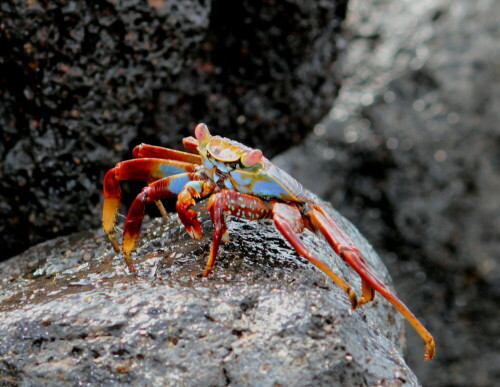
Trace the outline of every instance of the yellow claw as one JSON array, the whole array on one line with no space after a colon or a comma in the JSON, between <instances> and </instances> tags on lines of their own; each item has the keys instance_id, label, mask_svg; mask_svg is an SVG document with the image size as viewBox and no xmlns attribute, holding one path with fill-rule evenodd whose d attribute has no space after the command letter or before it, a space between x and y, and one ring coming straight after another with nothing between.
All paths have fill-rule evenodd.
<instances>
[{"instance_id":1,"label":"yellow claw","mask_svg":"<svg viewBox=\"0 0 500 387\"><path fill-rule=\"evenodd\" d=\"M118 252L120 251L119 245L116 237L114 228L116 217L118 213L118 209L120 204L120 199L114 198L105 198L103 205L103 211L102 226L109 239L110 240L115 251Z\"/></svg>"},{"instance_id":2,"label":"yellow claw","mask_svg":"<svg viewBox=\"0 0 500 387\"><path fill-rule=\"evenodd\" d=\"M131 256L132 251L134 250L136 245L137 237L134 237L131 235L124 234L122 243L123 255L125 261L127 266L131 272L135 272L136 270L133 263Z\"/></svg>"}]
</instances>

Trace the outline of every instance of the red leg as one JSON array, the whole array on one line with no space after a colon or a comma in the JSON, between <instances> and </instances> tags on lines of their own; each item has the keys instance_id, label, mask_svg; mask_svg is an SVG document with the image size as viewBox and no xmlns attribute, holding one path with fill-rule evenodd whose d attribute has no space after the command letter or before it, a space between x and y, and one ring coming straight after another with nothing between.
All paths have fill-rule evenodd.
<instances>
[{"instance_id":1,"label":"red leg","mask_svg":"<svg viewBox=\"0 0 500 387\"><path fill-rule=\"evenodd\" d=\"M214 232L212 244L207 262L203 275L204 278L209 274L213 267L221 239L227 234L227 229L225 219L225 215L227 214L243 218L256 220L269 217L270 212L269 205L261 199L245 194L234 191L226 190L222 191L210 197L207 207L210 213L211 219L214 226Z\"/></svg>"},{"instance_id":2,"label":"red leg","mask_svg":"<svg viewBox=\"0 0 500 387\"><path fill-rule=\"evenodd\" d=\"M197 149L198 145L198 140L191 136L187 137L182 140L183 144L183 145L189 152L197 154L198 153Z\"/></svg>"},{"instance_id":3,"label":"red leg","mask_svg":"<svg viewBox=\"0 0 500 387\"><path fill-rule=\"evenodd\" d=\"M188 162L173 160L167 160L155 158L141 158L120 162L114 167L117 180L127 180L154 181L166 177L181 173L196 171L196 165Z\"/></svg>"},{"instance_id":4,"label":"red leg","mask_svg":"<svg viewBox=\"0 0 500 387\"><path fill-rule=\"evenodd\" d=\"M355 248L349 237L344 233L340 229L326 212L314 203L307 214L313 229L321 232L334 250L339 256L359 274L362 280L363 288L364 302L368 302L373 296L374 290L378 291L384 297L405 317L425 342L425 359L428 360L433 357L435 350L435 345L433 337L427 330L405 305L380 281L366 264L359 250Z\"/></svg>"},{"instance_id":5,"label":"red leg","mask_svg":"<svg viewBox=\"0 0 500 387\"><path fill-rule=\"evenodd\" d=\"M127 214L123 235L122 248L124 255L124 259L130 271L134 273L135 269L131 259L131 254L136 245L144 215L145 202L155 201L171 197L178 195L186 184L198 178L195 173L185 173L164 178L154 182L145 187L132 203Z\"/></svg>"},{"instance_id":6,"label":"red leg","mask_svg":"<svg viewBox=\"0 0 500 387\"><path fill-rule=\"evenodd\" d=\"M135 147L132 152L134 158L156 158L160 159L177 161L186 162L198 165L202 164L201 157L196 154L193 154L162 147L145 144L144 143ZM163 218L167 223L168 217L166 210L161 201L154 201L161 214Z\"/></svg>"},{"instance_id":7,"label":"red leg","mask_svg":"<svg viewBox=\"0 0 500 387\"><path fill-rule=\"evenodd\" d=\"M308 248L296 234L303 231L305 226L302 217L302 215L296 206L275 202L272 206L272 217L276 227L300 255L304 257L310 262L316 266L335 282L348 296L353 310L358 304L355 293L349 285L329 269L327 265L326 265L313 255Z\"/></svg>"},{"instance_id":8,"label":"red leg","mask_svg":"<svg viewBox=\"0 0 500 387\"><path fill-rule=\"evenodd\" d=\"M121 199L121 191L119 183L120 180L137 180L149 182L177 174L195 171L196 165L190 163L168 160L144 158L121 162L107 172L104 179L103 186L104 199L103 204L102 225L116 252L119 252L119 245L114 232L114 227Z\"/></svg>"},{"instance_id":9,"label":"red leg","mask_svg":"<svg viewBox=\"0 0 500 387\"><path fill-rule=\"evenodd\" d=\"M134 158L156 158L168 160L173 160L190 163L194 164L201 165L202 162L201 157L196 154L189 153L162 147L145 144L140 144L134 148L132 152Z\"/></svg>"}]
</instances>

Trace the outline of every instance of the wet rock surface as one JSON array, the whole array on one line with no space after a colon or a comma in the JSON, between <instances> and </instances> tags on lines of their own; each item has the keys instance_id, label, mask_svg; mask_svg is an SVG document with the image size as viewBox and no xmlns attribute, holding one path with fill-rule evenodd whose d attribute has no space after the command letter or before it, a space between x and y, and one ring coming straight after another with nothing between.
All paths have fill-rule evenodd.
<instances>
[{"instance_id":1,"label":"wet rock surface","mask_svg":"<svg viewBox=\"0 0 500 387\"><path fill-rule=\"evenodd\" d=\"M499 2L495 1L441 1L408 2L390 1L352 2L346 26L350 36L344 66L347 79L331 113L304 145L275 160L308 187L327 199L358 226L381 254L395 278L396 287L415 313L436 337L436 358L424 364L416 350L420 345L419 338L409 333L408 361L424 386L491 386L499 383L500 346L497 339L500 335L500 272L499 268L500 214L499 103L500 57Z\"/></svg>"},{"instance_id":2,"label":"wet rock surface","mask_svg":"<svg viewBox=\"0 0 500 387\"><path fill-rule=\"evenodd\" d=\"M39 1L3 1L0 7L0 238L3 259L41 241L98 225L99 195L103 173L117 162L130 157L131 147L142 142L180 148L180 138L190 134L198 121L207 122L214 131L263 148L269 156L298 142L329 109L338 89L338 77L333 67L338 53L340 23L345 15L346 0L305 2L294 0L277 2L264 2L216 0L210 1L179 0L79 1L73 0Z\"/></svg>"},{"instance_id":3,"label":"wet rock surface","mask_svg":"<svg viewBox=\"0 0 500 387\"><path fill-rule=\"evenodd\" d=\"M203 226L205 237L200 241L190 240L173 215L167 225L162 219L148 220L135 259L139 275L129 275L121 258L114 253L102 232L85 232L55 239L33 247L21 255L0 264L1 296L0 345L0 385L61 385L210 385L214 386L287 385L343 386L348 385L415 386L419 384L400 354L405 344L402 317L379 295L372 303L351 312L346 296L321 273L295 254L271 224L229 218L230 242L222 245L214 270L206 280L200 277L209 250L211 227L205 216ZM368 262L386 283L391 283L388 274L375 252L354 227L332 210L332 215L356 242ZM306 232L303 240L359 290L361 282L318 237ZM423 357L423 348L419 347L418 355Z\"/></svg>"}]
</instances>

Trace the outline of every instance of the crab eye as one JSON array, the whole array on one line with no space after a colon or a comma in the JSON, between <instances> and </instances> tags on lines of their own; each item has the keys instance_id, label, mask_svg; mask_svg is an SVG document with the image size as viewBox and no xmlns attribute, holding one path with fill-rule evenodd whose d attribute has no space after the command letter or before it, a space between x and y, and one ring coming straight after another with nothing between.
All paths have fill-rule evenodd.
<instances>
[{"instance_id":1,"label":"crab eye","mask_svg":"<svg viewBox=\"0 0 500 387\"><path fill-rule=\"evenodd\" d=\"M254 149L244 154L241 158L241 162L244 166L249 167L254 165L260 162L263 156L262 151L258 149Z\"/></svg>"},{"instance_id":2,"label":"crab eye","mask_svg":"<svg viewBox=\"0 0 500 387\"><path fill-rule=\"evenodd\" d=\"M209 138L210 136L210 134L207 125L203 123L200 123L196 125L195 130L195 135L196 139L201 141L205 139L205 140Z\"/></svg>"}]
</instances>

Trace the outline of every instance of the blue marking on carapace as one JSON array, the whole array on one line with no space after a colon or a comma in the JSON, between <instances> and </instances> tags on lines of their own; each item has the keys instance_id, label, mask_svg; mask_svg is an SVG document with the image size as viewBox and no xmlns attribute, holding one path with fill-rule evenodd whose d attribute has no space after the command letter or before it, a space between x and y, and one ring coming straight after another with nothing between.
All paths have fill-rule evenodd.
<instances>
[{"instance_id":1,"label":"blue marking on carapace","mask_svg":"<svg viewBox=\"0 0 500 387\"><path fill-rule=\"evenodd\" d=\"M272 180L257 180L253 186L252 190L255 195L260 196L264 196L283 199L284 200L292 200L293 198L288 191L284 189L281 185L276 182Z\"/></svg>"},{"instance_id":2,"label":"blue marking on carapace","mask_svg":"<svg viewBox=\"0 0 500 387\"><path fill-rule=\"evenodd\" d=\"M230 174L233 179L238 186L249 186L252 182L254 175L244 171L239 170L235 170L230 173Z\"/></svg>"},{"instance_id":3,"label":"blue marking on carapace","mask_svg":"<svg viewBox=\"0 0 500 387\"><path fill-rule=\"evenodd\" d=\"M251 194L257 196L272 198L276 198L284 200L296 200L296 198L278 182L268 176L264 173L256 173L237 170L230 173L236 190L243 193Z\"/></svg>"},{"instance_id":4,"label":"blue marking on carapace","mask_svg":"<svg viewBox=\"0 0 500 387\"><path fill-rule=\"evenodd\" d=\"M217 169L218 169L223 172L229 172L235 169L233 167L229 165L228 165L221 161L218 161L214 159L215 160L210 160L213 165L217 167Z\"/></svg>"}]
</instances>

